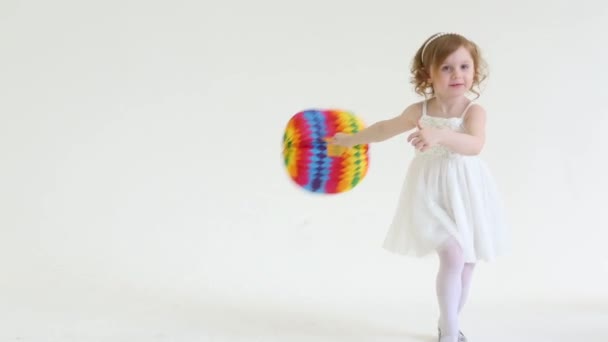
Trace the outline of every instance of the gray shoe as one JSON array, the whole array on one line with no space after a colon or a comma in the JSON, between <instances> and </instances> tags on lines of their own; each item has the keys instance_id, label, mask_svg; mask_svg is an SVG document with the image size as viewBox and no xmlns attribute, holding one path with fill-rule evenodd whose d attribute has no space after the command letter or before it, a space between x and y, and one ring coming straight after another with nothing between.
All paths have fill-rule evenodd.
<instances>
[{"instance_id":1,"label":"gray shoe","mask_svg":"<svg viewBox=\"0 0 608 342\"><path fill-rule=\"evenodd\" d=\"M462 332L463 331L459 331L458 342L468 342L467 338L465 336ZM439 327L438 330L438 340L440 340L442 335L441 336L441 331Z\"/></svg>"}]
</instances>

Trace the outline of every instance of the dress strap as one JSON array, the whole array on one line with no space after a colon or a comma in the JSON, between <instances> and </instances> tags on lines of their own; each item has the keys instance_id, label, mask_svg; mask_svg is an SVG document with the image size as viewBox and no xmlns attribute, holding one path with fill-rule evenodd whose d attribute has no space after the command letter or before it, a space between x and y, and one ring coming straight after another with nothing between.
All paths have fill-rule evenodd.
<instances>
[{"instance_id":1,"label":"dress strap","mask_svg":"<svg viewBox=\"0 0 608 342\"><path fill-rule=\"evenodd\" d=\"M464 117L470 108L474 103L474 101L470 101L470 102L465 108L460 116L460 118L464 118Z\"/></svg>"},{"instance_id":2,"label":"dress strap","mask_svg":"<svg viewBox=\"0 0 608 342\"><path fill-rule=\"evenodd\" d=\"M422 117L427 116L427 100L425 99L422 104Z\"/></svg>"}]
</instances>

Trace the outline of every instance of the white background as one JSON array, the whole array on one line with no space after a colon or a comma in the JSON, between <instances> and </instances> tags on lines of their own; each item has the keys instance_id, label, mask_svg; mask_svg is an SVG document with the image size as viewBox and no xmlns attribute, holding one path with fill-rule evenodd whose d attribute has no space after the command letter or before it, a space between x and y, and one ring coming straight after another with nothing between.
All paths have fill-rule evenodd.
<instances>
[{"instance_id":1,"label":"white background","mask_svg":"<svg viewBox=\"0 0 608 342\"><path fill-rule=\"evenodd\" d=\"M496 262L479 264L462 326L471 341L608 341L608 268L606 204L607 182L606 92L608 49L604 35L608 28L608 4L592 1L459 1L207 1L1 1L0 12L0 341L434 341L437 310L434 296L435 257L416 259L392 255L380 248L395 208L406 166L413 155L403 136L372 146L369 175L353 191L335 196L311 195L292 185L282 165L281 137L290 116L306 108L339 108L355 111L367 124L399 114L406 105L419 100L408 81L411 58L425 38L439 31L457 31L478 43L491 68L480 102L488 112L488 140L483 153L503 194L511 229L511 251Z\"/></svg>"}]
</instances>

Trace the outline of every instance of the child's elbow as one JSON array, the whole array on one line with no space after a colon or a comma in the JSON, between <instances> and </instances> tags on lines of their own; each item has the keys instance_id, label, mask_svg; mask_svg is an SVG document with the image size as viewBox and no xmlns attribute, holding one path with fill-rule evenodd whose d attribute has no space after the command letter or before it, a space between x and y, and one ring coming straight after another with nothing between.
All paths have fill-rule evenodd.
<instances>
[{"instance_id":1,"label":"child's elbow","mask_svg":"<svg viewBox=\"0 0 608 342\"><path fill-rule=\"evenodd\" d=\"M473 155L477 155L481 154L482 151L484 146L484 142L482 141L478 141L477 143L473 145L471 150L472 154Z\"/></svg>"},{"instance_id":2,"label":"child's elbow","mask_svg":"<svg viewBox=\"0 0 608 342\"><path fill-rule=\"evenodd\" d=\"M479 155L483 149L484 143L482 139L476 138L478 139L474 139L470 140L466 147L465 151L462 152L466 155L473 156Z\"/></svg>"}]
</instances>

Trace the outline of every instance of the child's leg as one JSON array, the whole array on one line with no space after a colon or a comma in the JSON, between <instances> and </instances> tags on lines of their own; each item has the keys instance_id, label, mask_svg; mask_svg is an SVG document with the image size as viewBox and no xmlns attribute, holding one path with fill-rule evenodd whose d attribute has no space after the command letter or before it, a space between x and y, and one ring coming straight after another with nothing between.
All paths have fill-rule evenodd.
<instances>
[{"instance_id":1,"label":"child's leg","mask_svg":"<svg viewBox=\"0 0 608 342\"><path fill-rule=\"evenodd\" d=\"M455 239L449 239L446 243L439 248L438 253L440 264L436 282L437 297L439 302L440 316L439 323L442 335L441 341L457 341L459 329L458 312L462 291L462 274L464 266L464 256L461 248Z\"/></svg>"},{"instance_id":2,"label":"child's leg","mask_svg":"<svg viewBox=\"0 0 608 342\"><path fill-rule=\"evenodd\" d=\"M475 267L475 263L465 263L462 273L461 280L461 284L462 288L461 291L461 295L458 309L458 313L460 313L466 302L471 284L473 272Z\"/></svg>"}]
</instances>

